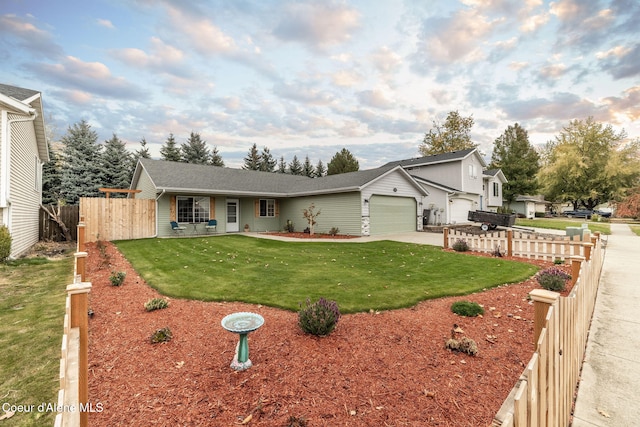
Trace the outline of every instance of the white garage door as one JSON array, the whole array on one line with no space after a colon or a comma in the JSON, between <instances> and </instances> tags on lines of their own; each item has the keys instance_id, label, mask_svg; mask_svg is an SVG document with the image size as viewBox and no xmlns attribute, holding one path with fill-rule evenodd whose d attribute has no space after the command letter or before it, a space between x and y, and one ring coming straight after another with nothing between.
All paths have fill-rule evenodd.
<instances>
[{"instance_id":1,"label":"white garage door","mask_svg":"<svg viewBox=\"0 0 640 427\"><path fill-rule=\"evenodd\" d=\"M415 231L417 222L416 209L416 202L414 198L386 196L375 195L370 198L370 234L375 235L403 232Z\"/></svg>"},{"instance_id":2,"label":"white garage door","mask_svg":"<svg viewBox=\"0 0 640 427\"><path fill-rule=\"evenodd\" d=\"M468 211L472 210L473 202L469 200L465 199L452 199L452 203L450 203L451 212L450 220L451 224L464 223L468 222Z\"/></svg>"}]
</instances>

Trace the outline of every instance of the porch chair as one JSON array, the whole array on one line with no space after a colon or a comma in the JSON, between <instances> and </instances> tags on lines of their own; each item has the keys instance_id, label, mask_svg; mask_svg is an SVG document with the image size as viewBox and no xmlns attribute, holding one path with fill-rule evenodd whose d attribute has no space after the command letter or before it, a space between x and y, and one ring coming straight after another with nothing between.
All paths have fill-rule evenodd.
<instances>
[{"instance_id":1,"label":"porch chair","mask_svg":"<svg viewBox=\"0 0 640 427\"><path fill-rule=\"evenodd\" d=\"M175 234L179 234L182 233L184 234L184 230L186 230L186 228L185 226L181 226L175 221L170 221L171 227Z\"/></svg>"},{"instance_id":2,"label":"porch chair","mask_svg":"<svg viewBox=\"0 0 640 427\"><path fill-rule=\"evenodd\" d=\"M208 234L209 231L217 232L217 220L213 219L210 219L205 227Z\"/></svg>"}]
</instances>

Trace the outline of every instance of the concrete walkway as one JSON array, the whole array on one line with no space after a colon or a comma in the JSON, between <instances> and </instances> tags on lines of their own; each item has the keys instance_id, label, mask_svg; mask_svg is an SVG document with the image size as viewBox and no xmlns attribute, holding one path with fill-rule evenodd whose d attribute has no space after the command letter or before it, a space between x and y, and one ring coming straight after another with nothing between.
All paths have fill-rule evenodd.
<instances>
[{"instance_id":1,"label":"concrete walkway","mask_svg":"<svg viewBox=\"0 0 640 427\"><path fill-rule=\"evenodd\" d=\"M578 391L572 427L614 426L619 427L640 426L640 237L633 234L627 224L611 224L612 233L608 238L602 275L587 345L581 378Z\"/></svg>"}]
</instances>

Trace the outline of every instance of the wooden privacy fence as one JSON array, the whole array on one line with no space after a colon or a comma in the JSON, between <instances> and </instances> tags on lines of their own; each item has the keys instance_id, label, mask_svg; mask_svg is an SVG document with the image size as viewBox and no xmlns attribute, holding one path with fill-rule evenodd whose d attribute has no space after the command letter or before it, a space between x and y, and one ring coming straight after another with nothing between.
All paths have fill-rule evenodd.
<instances>
[{"instance_id":1,"label":"wooden privacy fence","mask_svg":"<svg viewBox=\"0 0 640 427\"><path fill-rule=\"evenodd\" d=\"M49 240L59 242L65 240L64 235L59 225L42 209L40 209L39 216L39 240ZM77 240L77 233L76 229L79 221L79 206L76 205L60 206L60 217L70 232L73 240ZM53 206L49 206L50 209Z\"/></svg>"},{"instance_id":2,"label":"wooden privacy fence","mask_svg":"<svg viewBox=\"0 0 640 427\"><path fill-rule=\"evenodd\" d=\"M454 229L444 228L444 248L451 248L456 241L463 240L468 244L470 250L480 252L493 253L497 251L504 255L553 261L557 259L568 259L573 256L585 256L585 247L584 242L591 242L592 239L587 230L582 236L565 236L561 235L553 236L536 233L525 233L509 229L483 234L470 234Z\"/></svg>"},{"instance_id":3,"label":"wooden privacy fence","mask_svg":"<svg viewBox=\"0 0 640 427\"><path fill-rule=\"evenodd\" d=\"M85 231L83 222L77 225L77 250L75 254L74 275L74 282L67 286L67 293L63 325L64 331L62 340L60 366L60 385L56 410L55 427L69 426L74 427L80 426L84 427L88 425L88 413L94 410L94 406L89 404L88 395L88 295L92 286L90 282L86 282L85 268L87 254L84 250L84 243Z\"/></svg>"},{"instance_id":4,"label":"wooden privacy fence","mask_svg":"<svg viewBox=\"0 0 640 427\"><path fill-rule=\"evenodd\" d=\"M156 235L156 219L155 200L151 199L100 198L80 198L80 216L84 218L86 226L86 241L91 242L99 240L125 240L152 237Z\"/></svg>"},{"instance_id":5,"label":"wooden privacy fence","mask_svg":"<svg viewBox=\"0 0 640 427\"><path fill-rule=\"evenodd\" d=\"M531 291L530 296L534 300L535 320L534 334L536 351L513 389L494 418L492 427L563 427L569 425L573 400L585 351L590 323L593 312L603 261L603 252L601 243L598 239L590 256L586 257L572 256L572 279L575 283L569 296L563 297L557 293L540 289Z\"/></svg>"}]
</instances>

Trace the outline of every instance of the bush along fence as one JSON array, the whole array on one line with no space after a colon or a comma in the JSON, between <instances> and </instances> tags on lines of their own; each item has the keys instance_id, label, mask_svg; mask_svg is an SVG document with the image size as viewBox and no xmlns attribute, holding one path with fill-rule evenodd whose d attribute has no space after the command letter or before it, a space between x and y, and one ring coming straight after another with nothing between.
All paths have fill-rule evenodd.
<instances>
[{"instance_id":1,"label":"bush along fence","mask_svg":"<svg viewBox=\"0 0 640 427\"><path fill-rule=\"evenodd\" d=\"M569 425L573 400L578 383L602 268L603 251L601 242L597 235L593 251L588 251L586 256L570 256L573 287L568 297L562 297L558 293L541 289L532 290L529 295L534 302L534 352L533 356L492 422L492 427L552 427Z\"/></svg>"},{"instance_id":2,"label":"bush along fence","mask_svg":"<svg viewBox=\"0 0 640 427\"><path fill-rule=\"evenodd\" d=\"M567 236L559 235L555 236L543 235L536 233L525 233L512 230L503 230L479 235L466 233L455 229L444 228L444 249L451 248L457 241L461 240L467 243L469 250L478 252L495 253L499 252L503 255L554 261L558 259L566 260L573 256L585 256L589 246L584 242L593 244L599 236L591 236L586 229L581 235Z\"/></svg>"},{"instance_id":3,"label":"bush along fence","mask_svg":"<svg viewBox=\"0 0 640 427\"><path fill-rule=\"evenodd\" d=\"M82 217L77 227L77 250L75 254L74 275L74 283L67 286L67 294L65 307L64 326L60 364L60 389L58 393L57 412L54 427L69 426L88 426L88 415L91 408L88 398L88 295L91 289L91 283L86 281L86 264L87 252L85 252L85 226Z\"/></svg>"}]
</instances>

